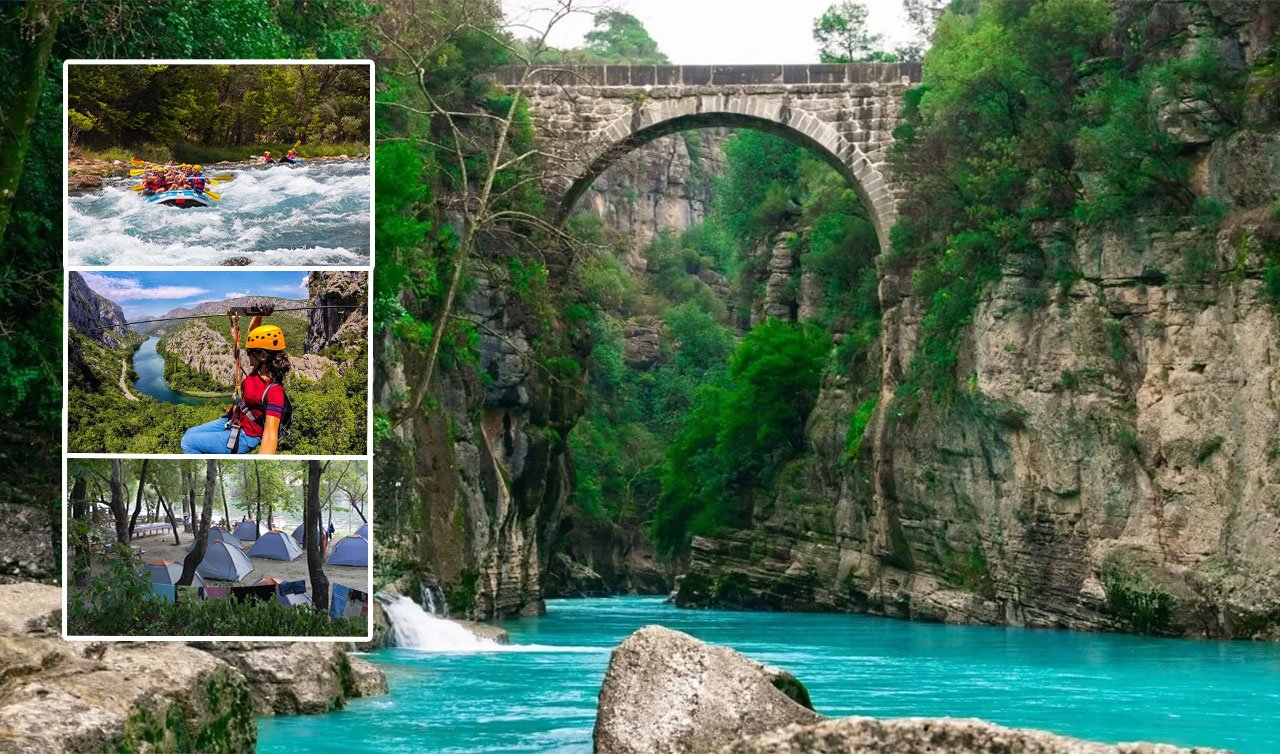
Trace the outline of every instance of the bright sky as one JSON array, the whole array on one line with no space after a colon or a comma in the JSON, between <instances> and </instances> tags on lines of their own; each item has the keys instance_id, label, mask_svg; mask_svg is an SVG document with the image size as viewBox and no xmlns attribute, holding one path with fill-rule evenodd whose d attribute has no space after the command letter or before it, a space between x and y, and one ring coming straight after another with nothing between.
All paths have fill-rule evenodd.
<instances>
[{"instance_id":1,"label":"bright sky","mask_svg":"<svg viewBox=\"0 0 1280 754\"><path fill-rule=\"evenodd\" d=\"M818 48L812 37L812 25L833 0L610 0L607 7L625 11L638 18L674 64L769 64L818 62ZM912 37L900 0L863 0L869 11L868 24L871 31L883 35L887 48ZM592 28L591 15L575 15L560 22L549 39L550 45L561 49L582 46L583 34ZM501 0L509 22L524 23L541 28L547 16L532 11L549 4L544 0ZM581 0L584 6L604 7L600 0ZM513 28L518 37L532 36L528 29Z\"/></svg>"},{"instance_id":2,"label":"bright sky","mask_svg":"<svg viewBox=\"0 0 1280 754\"><path fill-rule=\"evenodd\" d=\"M101 296L121 305L128 320L160 316L177 307L189 307L206 301L217 301L249 295L257 295L296 299L306 298L308 294L305 282L307 273L278 271L251 272L247 271L205 272L85 272L81 273L89 287Z\"/></svg>"}]
</instances>

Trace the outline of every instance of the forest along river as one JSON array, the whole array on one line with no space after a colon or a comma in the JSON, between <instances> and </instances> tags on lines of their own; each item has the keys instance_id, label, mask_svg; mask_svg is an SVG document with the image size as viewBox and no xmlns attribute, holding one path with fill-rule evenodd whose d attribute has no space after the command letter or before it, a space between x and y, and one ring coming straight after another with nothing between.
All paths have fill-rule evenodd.
<instances>
[{"instance_id":1,"label":"forest along river","mask_svg":"<svg viewBox=\"0 0 1280 754\"><path fill-rule=\"evenodd\" d=\"M132 384L135 390L160 402L196 405L206 403L210 399L187 395L170 389L164 375L164 360L162 355L158 353L157 346L160 339L157 335L147 338L135 353L132 360L132 365L139 378Z\"/></svg>"},{"instance_id":2,"label":"forest along river","mask_svg":"<svg viewBox=\"0 0 1280 754\"><path fill-rule=\"evenodd\" d=\"M386 649L366 655L388 674L390 696L352 701L344 711L325 715L259 719L259 752L424 752L470 754L505 752L589 753L598 693L612 648L635 629L655 622L739 650L756 660L789 670L808 686L816 710L827 715L979 717L1010 726L1035 728L1100 741L1144 741L1229 748L1244 754L1280 753L1280 646L1263 643L1194 641L1043 630L943 625L839 614L799 614L677 610L657 598L549 600L547 616L502 623L511 635L512 646L485 645L418 611L412 627L420 642L436 650Z\"/></svg>"},{"instance_id":3,"label":"forest along river","mask_svg":"<svg viewBox=\"0 0 1280 754\"><path fill-rule=\"evenodd\" d=\"M207 207L184 209L161 205L148 205L140 194L131 190L139 179L108 179L101 191L70 197L68 204L68 257L71 265L217 265L232 257L246 257L254 264L289 265L366 265L370 256L370 163L365 160L310 162L299 166L239 167L209 166L208 175L232 174L233 180L209 187L223 198Z\"/></svg>"}]
</instances>

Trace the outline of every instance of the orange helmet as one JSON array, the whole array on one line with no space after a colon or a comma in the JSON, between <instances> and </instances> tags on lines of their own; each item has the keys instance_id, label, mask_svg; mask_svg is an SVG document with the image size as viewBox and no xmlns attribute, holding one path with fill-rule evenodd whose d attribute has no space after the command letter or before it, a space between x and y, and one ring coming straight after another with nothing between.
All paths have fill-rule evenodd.
<instances>
[{"instance_id":1,"label":"orange helmet","mask_svg":"<svg viewBox=\"0 0 1280 754\"><path fill-rule=\"evenodd\" d=\"M246 348L251 349L260 349L272 351L283 351L286 347L283 333L281 329L274 325L261 325L250 332L247 339Z\"/></svg>"}]
</instances>

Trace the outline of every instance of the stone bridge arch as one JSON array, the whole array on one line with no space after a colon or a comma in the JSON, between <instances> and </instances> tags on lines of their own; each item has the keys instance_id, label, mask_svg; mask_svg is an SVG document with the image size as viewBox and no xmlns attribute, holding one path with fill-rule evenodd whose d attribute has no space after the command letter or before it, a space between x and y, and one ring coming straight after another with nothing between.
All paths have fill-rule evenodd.
<instances>
[{"instance_id":1,"label":"stone bridge arch","mask_svg":"<svg viewBox=\"0 0 1280 754\"><path fill-rule=\"evenodd\" d=\"M745 66L596 66L532 69L516 67L499 69L497 83L526 95L546 171L543 186L553 221L562 223L591 183L619 157L655 139L686 130L711 127L743 127L769 131L816 152L841 173L856 190L875 225L882 250L888 249L889 230L896 216L897 189L887 168L887 154L905 90L920 79L920 64L884 64Z\"/></svg>"}]
</instances>

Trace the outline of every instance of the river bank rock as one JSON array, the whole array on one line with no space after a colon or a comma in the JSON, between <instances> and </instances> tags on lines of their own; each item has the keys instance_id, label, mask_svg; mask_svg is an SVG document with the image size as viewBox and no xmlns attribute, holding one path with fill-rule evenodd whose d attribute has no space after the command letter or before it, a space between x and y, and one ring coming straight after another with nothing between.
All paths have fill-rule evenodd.
<instances>
[{"instance_id":1,"label":"river bank rock","mask_svg":"<svg viewBox=\"0 0 1280 754\"><path fill-rule=\"evenodd\" d=\"M0 583L6 583L55 580L59 571L54 544L49 534L52 522L49 511L45 508L13 503L0 503L0 517L6 524L0 528ZM0 622L5 621L5 616L0 616Z\"/></svg>"},{"instance_id":2,"label":"river bank rock","mask_svg":"<svg viewBox=\"0 0 1280 754\"><path fill-rule=\"evenodd\" d=\"M256 744L255 716L327 712L343 707L347 699L387 693L385 674L372 664L348 654L348 644L301 642L248 643L244 642L70 642L60 639L62 589L46 584L24 583L0 586L0 602L8 607L0 616L0 738L0 749L18 754L119 751L143 754L178 752L254 752Z\"/></svg>"},{"instance_id":3,"label":"river bank rock","mask_svg":"<svg viewBox=\"0 0 1280 754\"><path fill-rule=\"evenodd\" d=\"M716 750L740 738L772 730L794 723L812 724L824 719L807 706L808 697L803 685L786 672L762 666L731 649L707 645L686 634L659 626L647 626L635 632L614 649L599 697L599 709L594 731L594 754L699 754Z\"/></svg>"},{"instance_id":4,"label":"river bank rock","mask_svg":"<svg viewBox=\"0 0 1280 754\"><path fill-rule=\"evenodd\" d=\"M1033 730L1007 728L976 719L916 718L885 721L868 718L827 719L812 710L804 685L787 672L763 666L728 648L712 646L685 634L658 626L648 626L632 634L615 649L602 687L595 730L594 754L605 754L869 754L1229 754L1218 750L1143 743L1100 744Z\"/></svg>"},{"instance_id":5,"label":"river bank rock","mask_svg":"<svg viewBox=\"0 0 1280 754\"><path fill-rule=\"evenodd\" d=\"M52 754L66 752L130 751L139 753L196 751L252 752L257 742L249 684L231 667L206 652L177 643L73 643L57 638L55 626L60 624L61 589L50 585L20 584L0 586L0 601L7 606L5 621L0 626L0 673L6 680L0 691L0 741L5 751L20 754Z\"/></svg>"},{"instance_id":6,"label":"river bank rock","mask_svg":"<svg viewBox=\"0 0 1280 754\"><path fill-rule=\"evenodd\" d=\"M813 725L795 725L742 740L721 749L719 754L939 754L1008 754L1014 752L1018 754L1230 754L1220 750L1200 748L1187 749L1166 745L1141 743L1101 744L1031 730L1006 728L977 719L915 718L884 721L868 718L846 718L821 722Z\"/></svg>"},{"instance_id":7,"label":"river bank rock","mask_svg":"<svg viewBox=\"0 0 1280 754\"><path fill-rule=\"evenodd\" d=\"M345 707L346 699L387 693L385 677L379 670L360 658L350 656L343 644L316 642L213 642L192 644L232 666L248 681L256 715L261 716L326 713Z\"/></svg>"}]
</instances>

